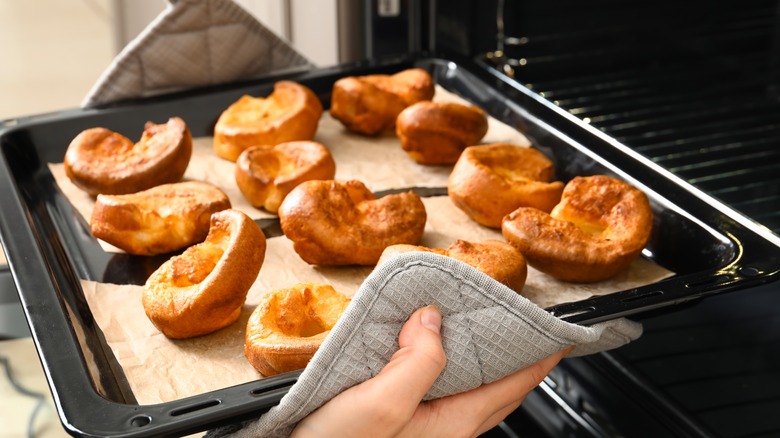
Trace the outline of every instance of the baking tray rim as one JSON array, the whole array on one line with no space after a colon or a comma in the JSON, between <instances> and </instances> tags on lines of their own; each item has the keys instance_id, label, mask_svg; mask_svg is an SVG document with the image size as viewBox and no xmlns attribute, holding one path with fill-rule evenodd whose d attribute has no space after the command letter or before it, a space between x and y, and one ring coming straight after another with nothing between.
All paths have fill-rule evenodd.
<instances>
[{"instance_id":1,"label":"baking tray rim","mask_svg":"<svg viewBox=\"0 0 780 438\"><path fill-rule=\"evenodd\" d=\"M274 405L294 382L297 373L234 386L222 390L155 405L139 405L114 401L99 395L87 371L69 374L72 380L70 385L64 383L56 368L63 364L73 364L61 356L77 351L82 365L87 366L71 319L75 314L54 312L52 321L40 323L39 313L45 312L56 303L64 309L68 304L62 298L61 288L78 278L53 277L52 258L62 257L52 247L47 254L41 248L46 246L46 237L30 217L36 214L26 209L6 156L5 136L12 132L66 117L87 116L105 111L123 111L124 103L101 108L79 109L15 120L0 127L0 142L3 152L0 156L0 179L2 211L0 215L0 238L7 255L8 267L12 274L28 321L34 321L30 327L62 421L69 432L86 436L112 435L117 436L141 436L180 433L199 430L254 415ZM717 270L718 282L706 285L714 293L777 279L778 268L748 275L739 272L738 261L743 259L746 252L745 241L753 239L754 230L745 230L737 223L729 223L722 235L736 244L735 258ZM452 66L476 77L481 83L487 80L480 70L468 70L469 61L464 59L454 60L452 56L395 59L319 70L308 75L351 74L358 70L373 70L408 64ZM107 424L95 425L90 429L74 423L73 409L85 409L94 414L109 414L113 417ZM59 349L46 340L49 329L64 329L69 334ZM52 302L43 304L30 298L29 290L37 290ZM74 405L67 394L71 389L83 397ZM248 395L252 403L236 402L230 398ZM693 276L704 281L716 272L703 272ZM155 100L180 99L178 94L151 99ZM161 416L175 417L173 421L160 421ZM768 236L757 236L756 242L764 242ZM658 301L658 308L671 304ZM144 105L147 100L128 105ZM566 313L566 306L562 306L560 314ZM225 409L208 409L218 405ZM269 83L267 78L258 82ZM45 271L49 277L39 274ZM82 309L70 309L76 313ZM615 317L624 315L615 312ZM709 203L705 196L702 201Z\"/></svg>"}]
</instances>

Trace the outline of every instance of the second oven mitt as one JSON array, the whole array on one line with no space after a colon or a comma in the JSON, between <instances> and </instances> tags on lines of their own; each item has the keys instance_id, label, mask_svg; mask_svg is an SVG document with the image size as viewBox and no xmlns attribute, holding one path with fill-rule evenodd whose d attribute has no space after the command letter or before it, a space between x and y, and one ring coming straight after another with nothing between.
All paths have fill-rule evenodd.
<instances>
[{"instance_id":1,"label":"second oven mitt","mask_svg":"<svg viewBox=\"0 0 780 438\"><path fill-rule=\"evenodd\" d=\"M378 374L398 348L397 338L403 324L416 309L435 303L442 312L442 338L447 360L445 369L425 396L427 400L460 393L500 379L570 345L577 346L569 356L585 355L619 347L641 336L642 325L622 318L587 326L572 324L555 317L520 295L471 266L446 256L425 252L413 252L399 255L382 264L366 279L341 318L294 385L278 404L258 419L217 429L207 433L208 437L265 437L288 436L300 420L339 393Z\"/></svg>"},{"instance_id":2,"label":"second oven mitt","mask_svg":"<svg viewBox=\"0 0 780 438\"><path fill-rule=\"evenodd\" d=\"M90 107L127 99L144 97L192 88L257 78L273 72L311 68L311 63L232 0L168 0L167 8L121 51L85 97L82 107Z\"/></svg>"}]
</instances>

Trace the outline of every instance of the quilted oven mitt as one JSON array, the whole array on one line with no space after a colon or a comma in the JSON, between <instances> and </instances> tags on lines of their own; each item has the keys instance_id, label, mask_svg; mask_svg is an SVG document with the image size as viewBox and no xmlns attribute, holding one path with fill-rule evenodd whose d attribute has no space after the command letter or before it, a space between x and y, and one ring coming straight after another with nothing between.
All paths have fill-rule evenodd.
<instances>
[{"instance_id":1,"label":"quilted oven mitt","mask_svg":"<svg viewBox=\"0 0 780 438\"><path fill-rule=\"evenodd\" d=\"M120 52L94 85L81 104L85 108L126 99L150 96L174 91L261 77L272 72L312 68L311 63L243 9L231 0L169 0L166 9Z\"/></svg>"},{"instance_id":2,"label":"quilted oven mitt","mask_svg":"<svg viewBox=\"0 0 780 438\"><path fill-rule=\"evenodd\" d=\"M427 252L413 252L399 255L382 264L366 279L337 324L291 389L275 407L255 420L210 431L206 437L280 437L289 435L297 422L339 393L378 374L398 348L397 338L403 324L416 309L435 303L442 311L442 338L447 360L445 369L425 396L426 400L457 394L500 379L570 345L577 346L569 356L580 356L615 348L637 339L643 331L640 324L623 318L586 326L564 322L475 268L449 257Z\"/></svg>"}]
</instances>

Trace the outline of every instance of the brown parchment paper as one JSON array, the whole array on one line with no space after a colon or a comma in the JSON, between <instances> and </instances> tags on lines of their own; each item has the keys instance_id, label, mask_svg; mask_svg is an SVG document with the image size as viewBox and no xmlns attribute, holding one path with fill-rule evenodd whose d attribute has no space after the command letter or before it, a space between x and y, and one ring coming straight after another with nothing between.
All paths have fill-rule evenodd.
<instances>
[{"instance_id":1,"label":"brown parchment paper","mask_svg":"<svg viewBox=\"0 0 780 438\"><path fill-rule=\"evenodd\" d=\"M106 340L118 359L140 404L165 402L262 378L250 365L243 354L245 327L250 314L265 293L278 288L291 286L299 282L326 282L351 298L374 267L319 267L308 265L294 251L290 240L283 236L269 239L264 265L249 292L239 320L231 326L209 335L187 340L168 340L150 323L143 310L141 299L143 287L139 286L106 284L82 281L86 298L98 325L104 332ZM559 282L531 268L523 294L542 307L573 300L579 300L595 295L601 295L654 282L671 275L668 271L641 259L615 279L601 283L584 285ZM447 196L423 198L428 216L422 246L447 248L456 238L475 242L491 239L503 239L500 231L478 225L452 204Z\"/></svg>"},{"instance_id":2,"label":"brown parchment paper","mask_svg":"<svg viewBox=\"0 0 780 438\"><path fill-rule=\"evenodd\" d=\"M359 179L373 192L410 187L445 187L453 166L425 166L417 164L403 151L396 136L391 133L376 137L368 137L350 132L326 111L322 116L314 139L328 148L336 163L336 179L341 180ZM254 219L270 218L276 216L248 204L236 184L234 174L235 164L216 155L213 149L213 137L193 138L193 154L184 176L184 180L195 180L208 182L222 189L230 199L232 207L241 211ZM59 188L87 223L89 223L94 205L94 198L78 188L67 177L62 163L49 163L49 168ZM530 142L520 132L490 116L488 123L488 131L481 143L505 142L530 147ZM438 86L433 100L465 102L462 98ZM122 252L118 248L101 241L102 248L109 252Z\"/></svg>"}]
</instances>

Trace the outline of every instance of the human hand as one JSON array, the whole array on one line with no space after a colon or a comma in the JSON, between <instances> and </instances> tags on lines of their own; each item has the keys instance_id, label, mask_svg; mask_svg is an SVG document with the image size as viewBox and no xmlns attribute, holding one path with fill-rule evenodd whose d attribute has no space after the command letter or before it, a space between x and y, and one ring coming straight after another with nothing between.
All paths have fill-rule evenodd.
<instances>
[{"instance_id":1,"label":"human hand","mask_svg":"<svg viewBox=\"0 0 780 438\"><path fill-rule=\"evenodd\" d=\"M572 348L565 349L493 383L487 384L466 392L425 402L422 398L445 367L446 359L440 336L441 314L434 305L416 310L399 333L399 349L378 375L341 393L299 422L292 434L296 438L333 436L346 437L432 437L477 436L491 429L517 408L525 398Z\"/></svg>"}]
</instances>

